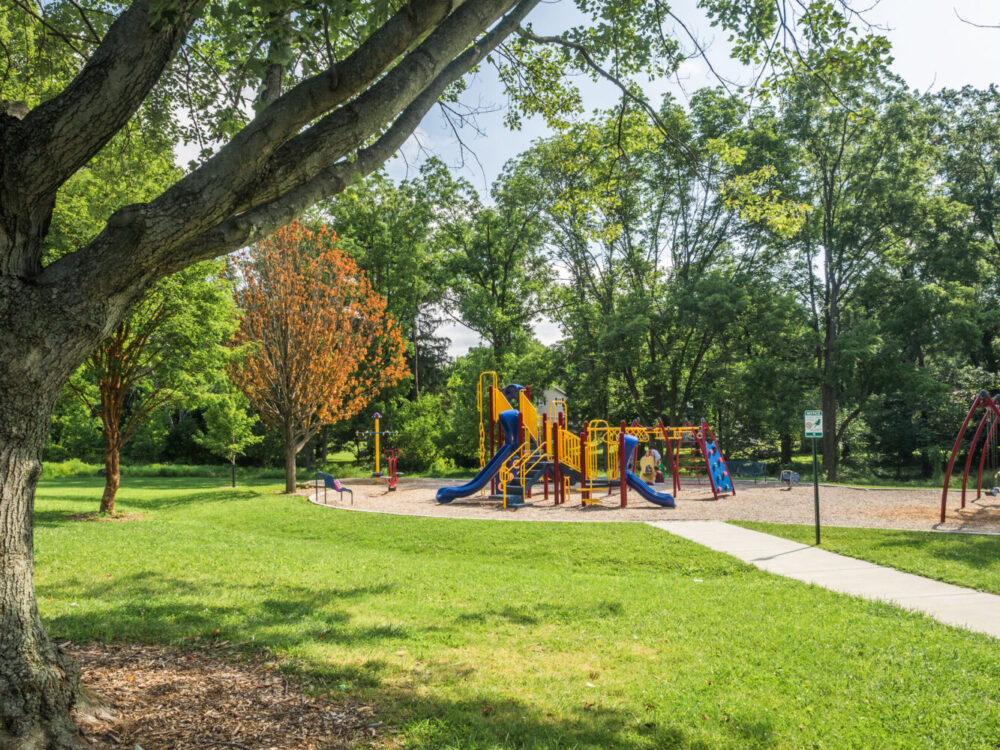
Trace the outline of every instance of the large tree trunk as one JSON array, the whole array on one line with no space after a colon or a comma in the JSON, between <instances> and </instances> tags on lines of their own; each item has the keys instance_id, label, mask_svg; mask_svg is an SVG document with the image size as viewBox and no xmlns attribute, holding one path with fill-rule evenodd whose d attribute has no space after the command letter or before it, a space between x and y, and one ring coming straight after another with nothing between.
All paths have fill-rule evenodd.
<instances>
[{"instance_id":1,"label":"large tree trunk","mask_svg":"<svg viewBox=\"0 0 1000 750\"><path fill-rule=\"evenodd\" d=\"M823 431L821 442L822 452L822 461L826 476L826 481L837 482L838 459L839 455L837 448L837 411L839 403L839 390L835 384L824 382L821 387L821 400Z\"/></svg>"},{"instance_id":2,"label":"large tree trunk","mask_svg":"<svg viewBox=\"0 0 1000 750\"><path fill-rule=\"evenodd\" d=\"M41 454L46 438L55 397L38 383L19 383L11 375L9 363L0 362L0 572L0 744L2 750L41 750L82 747L81 737L70 717L79 683L79 671L74 661L51 643L46 636L37 611L33 574L33 537L32 526L34 491L41 472Z\"/></svg>"},{"instance_id":3,"label":"large tree trunk","mask_svg":"<svg viewBox=\"0 0 1000 750\"><path fill-rule=\"evenodd\" d=\"M0 108L0 750L63 750L84 746L71 717L79 681L78 669L48 641L37 612L33 578L33 500L55 397L72 373L154 282L201 259L219 256L255 241L384 163L405 141L441 95L517 29L538 0L477 0L460 3L415 0L371 33L355 54L304 82L270 106L210 160L150 202L121 207L91 242L43 267L43 250L58 189L121 131L154 88L205 4L202 0L172 1L167 19L157 8L163 3L138 0L121 13L71 84L27 113ZM286 448L287 489L295 490L295 443Z\"/></svg>"},{"instance_id":4,"label":"large tree trunk","mask_svg":"<svg viewBox=\"0 0 1000 750\"><path fill-rule=\"evenodd\" d=\"M783 466L791 463L793 455L793 438L791 434L787 432L782 432L780 435L780 461Z\"/></svg>"},{"instance_id":5,"label":"large tree trunk","mask_svg":"<svg viewBox=\"0 0 1000 750\"><path fill-rule=\"evenodd\" d=\"M120 485L120 453L117 443L117 439L108 434L105 458L105 488L101 500L100 513L114 514L116 495Z\"/></svg>"},{"instance_id":6,"label":"large tree trunk","mask_svg":"<svg viewBox=\"0 0 1000 750\"><path fill-rule=\"evenodd\" d=\"M836 362L836 346L839 333L839 315L840 311L839 284L829 282L828 301L828 308L826 312L822 364L823 369L821 386L822 432L821 444L823 465L828 482L837 482L838 457L837 412L840 392Z\"/></svg>"},{"instance_id":7,"label":"large tree trunk","mask_svg":"<svg viewBox=\"0 0 1000 750\"><path fill-rule=\"evenodd\" d=\"M284 430L285 446L285 494L293 494L296 490L296 457L297 453L295 436L290 425L286 425Z\"/></svg>"}]
</instances>

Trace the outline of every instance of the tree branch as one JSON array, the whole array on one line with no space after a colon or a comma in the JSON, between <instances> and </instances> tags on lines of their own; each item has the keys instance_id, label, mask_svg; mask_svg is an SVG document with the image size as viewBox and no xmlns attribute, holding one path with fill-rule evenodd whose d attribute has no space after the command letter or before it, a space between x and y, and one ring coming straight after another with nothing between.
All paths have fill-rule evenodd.
<instances>
[{"instance_id":1,"label":"tree branch","mask_svg":"<svg viewBox=\"0 0 1000 750\"><path fill-rule=\"evenodd\" d=\"M110 27L103 40L75 78L60 94L36 107L21 121L7 127L1 132L5 170L3 185L12 188L29 200L52 193L67 179L86 163L127 123L159 80L206 0L176 0L176 21L168 23L156 17L149 0L136 0Z\"/></svg>"},{"instance_id":2,"label":"tree branch","mask_svg":"<svg viewBox=\"0 0 1000 750\"><path fill-rule=\"evenodd\" d=\"M522 37L536 43L561 46L577 53L587 66L617 87L627 99L633 102L643 109L663 135L683 153L693 160L696 160L696 156L685 143L674 135L667 127L656 111L645 98L636 94L624 83L620 79L603 69L596 61L584 45L561 37L547 36L540 36L522 27L519 32Z\"/></svg>"},{"instance_id":3,"label":"tree branch","mask_svg":"<svg viewBox=\"0 0 1000 750\"><path fill-rule=\"evenodd\" d=\"M229 205L213 205L205 194L188 195L179 204L173 188L149 205L132 206L112 216L105 230L87 247L50 265L43 274L43 282L69 286L71 294L84 294L127 306L132 298L156 279L198 258L212 257L232 250L271 231L323 197L340 192L358 176L374 170L398 149L450 83L457 80L513 31L509 17L523 18L538 0L528 0L470 48L477 30L488 26L493 13L500 15L513 4L513 0L469 0L388 74L358 98L291 141L297 148L315 148L327 159L332 151L338 158L365 141L398 112L403 111L382 138L358 153L356 161L330 159L324 164L306 154L293 155L282 149L283 159L302 158L297 175L285 173L282 193L269 192L251 202L234 192L232 184L224 186ZM336 149L316 142L316 133L322 133L337 143ZM284 96L261 114L265 115L285 100ZM234 217L235 205L248 208ZM267 231L253 227L256 221ZM270 183L273 174L260 182Z\"/></svg>"},{"instance_id":4,"label":"tree branch","mask_svg":"<svg viewBox=\"0 0 1000 750\"><path fill-rule=\"evenodd\" d=\"M510 35L540 0L523 0L489 32L448 65L438 76L399 116L385 134L368 147L361 150L354 161L341 161L322 171L317 176L283 195L232 218L196 238L189 244L174 251L168 261L170 270L181 267L192 260L218 256L260 239L291 220L306 208L322 199L339 193L355 181L381 166L406 140L448 86L480 62L505 38Z\"/></svg>"}]
</instances>

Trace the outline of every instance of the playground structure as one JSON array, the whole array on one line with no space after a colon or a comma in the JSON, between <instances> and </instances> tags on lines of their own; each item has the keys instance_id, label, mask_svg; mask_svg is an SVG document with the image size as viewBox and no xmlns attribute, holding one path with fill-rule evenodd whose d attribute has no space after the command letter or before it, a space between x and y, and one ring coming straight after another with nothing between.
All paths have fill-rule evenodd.
<instances>
[{"instance_id":1,"label":"playground structure","mask_svg":"<svg viewBox=\"0 0 1000 750\"><path fill-rule=\"evenodd\" d=\"M386 472L385 479L388 491L394 491L398 483L398 475L397 466L399 451L395 448L386 448L384 452L386 467Z\"/></svg>"},{"instance_id":2,"label":"playground structure","mask_svg":"<svg viewBox=\"0 0 1000 750\"><path fill-rule=\"evenodd\" d=\"M947 465L941 499L940 514L940 522L945 523L949 486L955 464L970 425L980 410L983 412L972 438L969 442L962 475L961 508L965 509L969 476L974 458L978 452L979 458L976 485L976 499L982 496L982 481L987 459L991 457L991 467L994 471L998 468L997 443L998 438L997 427L1000 416L1000 394L991 395L985 390L981 390L975 397L959 430ZM987 490L988 494L995 495L995 487Z\"/></svg>"},{"instance_id":3,"label":"playground structure","mask_svg":"<svg viewBox=\"0 0 1000 750\"><path fill-rule=\"evenodd\" d=\"M653 504L675 508L674 495L656 490L635 472L639 444L660 440L666 448L675 494L694 485L710 489L714 498L735 492L725 459L708 424L668 427L660 420L654 428L638 424L611 426L604 420L586 421L579 435L568 428L564 401L551 402L547 411L540 414L531 400L530 388L514 384L500 390L497 372L482 372L477 385L480 472L464 486L439 488L436 498L442 504L489 490L489 499L502 500L504 508L528 506L534 485L542 483L543 497L548 501L551 488L555 505L563 504L577 485L583 505L602 504L601 492L611 495L618 488L620 507L626 507L628 487Z\"/></svg>"},{"instance_id":4,"label":"playground structure","mask_svg":"<svg viewBox=\"0 0 1000 750\"><path fill-rule=\"evenodd\" d=\"M377 483L384 477L389 491L395 490L398 480L397 466L399 451L393 447L389 447L382 451L380 447L380 440L383 435L389 436L398 435L398 430L380 430L381 415L378 411L373 414L374 426L372 430L355 432L357 437L374 436L373 454L374 458L374 469L373 476ZM380 459L384 456L386 461L387 473L383 475Z\"/></svg>"}]
</instances>

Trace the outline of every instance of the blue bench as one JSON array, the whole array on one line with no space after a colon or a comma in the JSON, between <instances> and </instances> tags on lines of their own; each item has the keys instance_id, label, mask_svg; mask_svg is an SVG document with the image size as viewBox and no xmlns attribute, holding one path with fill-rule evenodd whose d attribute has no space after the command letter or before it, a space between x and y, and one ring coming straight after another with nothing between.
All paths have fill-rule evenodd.
<instances>
[{"instance_id":1,"label":"blue bench","mask_svg":"<svg viewBox=\"0 0 1000 750\"><path fill-rule=\"evenodd\" d=\"M353 506L353 494L352 490L343 486L339 480L335 479L332 475L321 472L317 472L315 478L317 497L318 499L319 481L323 480L324 498L324 504L327 504L327 490L332 490L338 492L341 501L345 492L349 494L351 499L351 503Z\"/></svg>"},{"instance_id":2,"label":"blue bench","mask_svg":"<svg viewBox=\"0 0 1000 750\"><path fill-rule=\"evenodd\" d=\"M743 461L737 460L727 462L731 476L735 478L738 477L753 477L755 485L759 479L766 479L766 466L765 462L755 461Z\"/></svg>"}]
</instances>

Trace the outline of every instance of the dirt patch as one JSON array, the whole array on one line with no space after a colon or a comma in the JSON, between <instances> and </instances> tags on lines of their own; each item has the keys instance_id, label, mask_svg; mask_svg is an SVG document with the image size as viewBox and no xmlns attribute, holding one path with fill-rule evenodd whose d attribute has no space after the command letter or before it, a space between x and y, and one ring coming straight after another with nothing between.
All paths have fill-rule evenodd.
<instances>
[{"instance_id":1,"label":"dirt patch","mask_svg":"<svg viewBox=\"0 0 1000 750\"><path fill-rule=\"evenodd\" d=\"M308 697L301 688L262 659L240 660L206 651L183 651L148 645L93 644L86 646L64 646L81 662L84 684L102 698L108 709L91 711L77 721L95 748L157 750L203 748L317 750L367 744L378 734L372 707Z\"/></svg>"},{"instance_id":2,"label":"dirt patch","mask_svg":"<svg viewBox=\"0 0 1000 750\"><path fill-rule=\"evenodd\" d=\"M66 518L71 521L87 521L110 522L124 522L144 520L145 516L139 513L119 513L112 515L103 514L95 511L95 512L82 513L67 515Z\"/></svg>"},{"instance_id":3,"label":"dirt patch","mask_svg":"<svg viewBox=\"0 0 1000 750\"><path fill-rule=\"evenodd\" d=\"M563 505L555 506L541 486L536 486L531 508L503 509L502 503L482 497L465 498L444 505L434 501L437 488L461 483L455 480L401 479L397 491L389 493L384 485L365 485L344 479L344 484L354 490L354 504L346 494L342 501L337 492L306 490L299 493L315 502L349 510L412 515L521 521L582 521L589 522L683 520L730 520L806 524L813 523L813 489L811 485L800 485L788 490L778 483L758 484L738 482L736 495L723 497L716 502L707 487L684 488L676 497L677 508L665 508L651 504L634 492L628 492L627 508L621 508L617 490L611 495L602 495L605 505L583 507L577 493ZM937 489L883 489L821 486L821 519L825 525L987 533L1000 533L1000 499L989 496L970 498L965 509L959 508L960 494L953 491L950 495L945 523L940 523L941 490ZM658 490L669 491L670 487L660 484Z\"/></svg>"}]
</instances>

